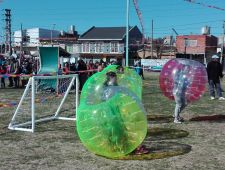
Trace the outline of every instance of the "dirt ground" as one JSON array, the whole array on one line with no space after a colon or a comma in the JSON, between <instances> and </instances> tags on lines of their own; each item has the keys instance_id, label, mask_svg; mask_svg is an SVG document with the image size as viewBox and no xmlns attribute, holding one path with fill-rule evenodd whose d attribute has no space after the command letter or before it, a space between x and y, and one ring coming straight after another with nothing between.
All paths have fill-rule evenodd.
<instances>
[{"instance_id":1,"label":"dirt ground","mask_svg":"<svg viewBox=\"0 0 225 170\"><path fill-rule=\"evenodd\" d=\"M158 138L151 137L146 139L145 143L152 152L159 151L168 148L166 147L175 148L181 146L190 146L190 151L185 154L161 159L143 160L113 160L94 155L86 150L80 141L76 131L75 123L70 121L55 121L38 124L35 133L12 131L7 128L9 122L15 109L15 106L7 108L0 107L0 170L19 169L23 170L34 169L76 169L89 170L100 169L104 170L129 169L190 169L202 170L209 169L225 169L225 120L223 115L225 115L225 101L210 101L207 92L200 101L194 103L189 105L182 114L186 121L181 124L174 124L171 118L165 119L173 114L174 103L163 96L158 87L158 73L145 73L145 79L143 83L143 102L149 115L160 116L157 120L149 122L149 129L160 128L165 128L183 130L189 133L188 136L180 138L171 138L165 137L166 134L159 135ZM23 89L0 89L0 101L8 100L18 102L23 92ZM225 87L223 81L223 89Z\"/></svg>"}]
</instances>

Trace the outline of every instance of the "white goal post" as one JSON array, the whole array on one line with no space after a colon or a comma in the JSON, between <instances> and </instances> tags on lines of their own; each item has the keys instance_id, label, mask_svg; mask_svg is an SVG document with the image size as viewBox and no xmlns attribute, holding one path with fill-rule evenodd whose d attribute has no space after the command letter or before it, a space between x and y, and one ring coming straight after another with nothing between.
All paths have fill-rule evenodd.
<instances>
[{"instance_id":1,"label":"white goal post","mask_svg":"<svg viewBox=\"0 0 225 170\"><path fill-rule=\"evenodd\" d=\"M58 119L63 120L70 120L75 121L76 119L75 113L76 114L79 102L79 79L77 74L72 74L68 75L43 76L36 76L30 77L23 94L13 116L9 124L8 128L12 130L17 130L21 131L34 132L35 130L35 124L41 122L54 120Z\"/></svg>"}]
</instances>

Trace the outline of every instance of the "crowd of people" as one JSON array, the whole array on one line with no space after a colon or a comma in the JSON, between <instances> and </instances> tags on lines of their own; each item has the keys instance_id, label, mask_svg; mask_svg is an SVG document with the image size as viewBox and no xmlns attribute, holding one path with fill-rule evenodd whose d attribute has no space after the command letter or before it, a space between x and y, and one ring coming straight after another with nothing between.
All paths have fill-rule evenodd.
<instances>
[{"instance_id":1,"label":"crowd of people","mask_svg":"<svg viewBox=\"0 0 225 170\"><path fill-rule=\"evenodd\" d=\"M33 75L38 74L39 66L38 60L34 58L29 58L17 59L13 58L7 59L3 57L0 57L0 76L1 82L0 87L2 88L11 87L20 88L18 87L23 87L26 85L29 75ZM68 62L63 64L63 65L59 64L58 70L58 74L60 75L65 74L78 74L79 76L80 86L80 90L81 90L87 78L96 72L99 72L103 70L107 65L116 64L121 64L116 61L115 60L107 63L102 60L97 61L93 62L93 60L89 60L88 63L81 59L80 59L75 63L70 63Z\"/></svg>"},{"instance_id":2,"label":"crowd of people","mask_svg":"<svg viewBox=\"0 0 225 170\"><path fill-rule=\"evenodd\" d=\"M19 85L23 86L25 85L27 81L25 80L21 80L19 75L28 75L34 73L32 72L36 72L36 61L35 63L33 59L25 59L21 60L13 58L8 59L4 58L1 58L0 61L0 66L1 84L1 88L5 88L6 86L6 79L8 79L8 87L15 87L17 88L21 86Z\"/></svg>"}]
</instances>

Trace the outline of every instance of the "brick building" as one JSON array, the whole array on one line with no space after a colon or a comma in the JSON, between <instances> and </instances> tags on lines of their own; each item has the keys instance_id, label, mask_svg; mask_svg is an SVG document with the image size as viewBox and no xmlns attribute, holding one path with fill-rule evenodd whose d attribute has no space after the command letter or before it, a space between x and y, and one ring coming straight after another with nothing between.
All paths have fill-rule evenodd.
<instances>
[{"instance_id":1,"label":"brick building","mask_svg":"<svg viewBox=\"0 0 225 170\"><path fill-rule=\"evenodd\" d=\"M187 58L199 61L202 63L207 64L205 63L209 62L212 55L217 53L217 46L218 38L212 35L182 35L176 37L176 44L177 52L176 57L179 58Z\"/></svg>"}]
</instances>

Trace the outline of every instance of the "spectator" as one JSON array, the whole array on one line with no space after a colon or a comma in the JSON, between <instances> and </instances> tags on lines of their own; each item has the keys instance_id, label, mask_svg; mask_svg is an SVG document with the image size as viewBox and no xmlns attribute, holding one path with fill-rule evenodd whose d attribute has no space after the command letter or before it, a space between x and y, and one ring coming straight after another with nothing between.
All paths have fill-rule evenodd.
<instances>
[{"instance_id":1,"label":"spectator","mask_svg":"<svg viewBox=\"0 0 225 170\"><path fill-rule=\"evenodd\" d=\"M89 76L91 76L93 74L93 70L96 69L94 67L93 60L90 60L88 65L87 66L87 70L89 70L88 75Z\"/></svg>"},{"instance_id":2,"label":"spectator","mask_svg":"<svg viewBox=\"0 0 225 170\"><path fill-rule=\"evenodd\" d=\"M78 70L80 86L79 89L81 91L85 82L86 82L87 78L87 71L86 73L87 67L85 63L81 58L78 62Z\"/></svg>"},{"instance_id":3,"label":"spectator","mask_svg":"<svg viewBox=\"0 0 225 170\"><path fill-rule=\"evenodd\" d=\"M11 75L15 73L15 59L14 58L10 60L9 59L8 73L8 74L12 74ZM8 79L9 79L9 85L7 86L12 87L13 87L14 83L13 85L13 79L10 75Z\"/></svg>"},{"instance_id":4,"label":"spectator","mask_svg":"<svg viewBox=\"0 0 225 170\"><path fill-rule=\"evenodd\" d=\"M103 66L105 65L103 63L99 63L97 66L97 71L100 72L104 69Z\"/></svg>"},{"instance_id":5,"label":"spectator","mask_svg":"<svg viewBox=\"0 0 225 170\"><path fill-rule=\"evenodd\" d=\"M34 66L36 65L32 65L32 60L31 59L26 63L26 67L25 65L27 73L25 74L32 74L33 72L33 66Z\"/></svg>"},{"instance_id":6,"label":"spectator","mask_svg":"<svg viewBox=\"0 0 225 170\"><path fill-rule=\"evenodd\" d=\"M67 74L65 75L69 74L70 70L69 69L69 64L67 63L65 63L63 70L63 74Z\"/></svg>"},{"instance_id":7,"label":"spectator","mask_svg":"<svg viewBox=\"0 0 225 170\"><path fill-rule=\"evenodd\" d=\"M74 73L76 70L76 63L72 63L70 66L70 71Z\"/></svg>"},{"instance_id":8,"label":"spectator","mask_svg":"<svg viewBox=\"0 0 225 170\"><path fill-rule=\"evenodd\" d=\"M1 66L0 64L0 74L2 75L6 74L7 70L6 65L6 63L3 64L3 62ZM3 77L1 77L1 87L4 88L5 88L5 78Z\"/></svg>"},{"instance_id":9,"label":"spectator","mask_svg":"<svg viewBox=\"0 0 225 170\"><path fill-rule=\"evenodd\" d=\"M59 64L58 69L58 75L62 75L63 74L63 70L61 64Z\"/></svg>"},{"instance_id":10,"label":"spectator","mask_svg":"<svg viewBox=\"0 0 225 170\"><path fill-rule=\"evenodd\" d=\"M140 75L144 81L144 74L143 71L144 73L143 69L143 65L141 65Z\"/></svg>"},{"instance_id":11,"label":"spectator","mask_svg":"<svg viewBox=\"0 0 225 170\"><path fill-rule=\"evenodd\" d=\"M141 63L137 63L137 65L135 65L135 70L137 73L137 74L141 76Z\"/></svg>"},{"instance_id":12,"label":"spectator","mask_svg":"<svg viewBox=\"0 0 225 170\"><path fill-rule=\"evenodd\" d=\"M16 75L14 78L14 83L16 88L19 88L20 77L19 77L21 73L21 68L18 61L15 63L15 70L14 74Z\"/></svg>"},{"instance_id":13,"label":"spectator","mask_svg":"<svg viewBox=\"0 0 225 170\"><path fill-rule=\"evenodd\" d=\"M225 99L222 95L220 80L220 78L223 78L222 67L222 66L219 62L219 57L217 55L213 55L212 57L212 61L209 62L207 66L207 70L209 85L210 95L211 100L214 100L215 98L215 89L216 87L217 94L219 98L219 100L225 100Z\"/></svg>"}]
</instances>

